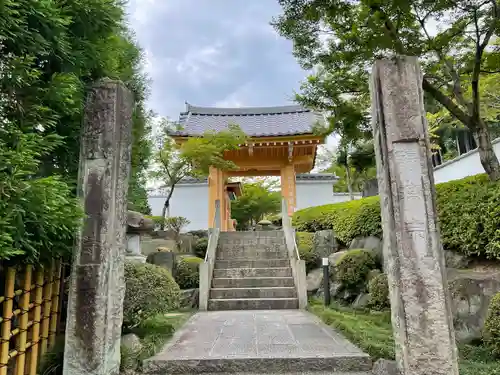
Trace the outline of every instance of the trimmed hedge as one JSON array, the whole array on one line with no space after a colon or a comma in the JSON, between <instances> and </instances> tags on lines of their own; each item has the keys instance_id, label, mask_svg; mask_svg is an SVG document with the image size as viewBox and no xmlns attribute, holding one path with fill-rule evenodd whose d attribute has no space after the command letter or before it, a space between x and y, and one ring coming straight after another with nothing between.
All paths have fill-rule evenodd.
<instances>
[{"instance_id":1,"label":"trimmed hedge","mask_svg":"<svg viewBox=\"0 0 500 375\"><path fill-rule=\"evenodd\" d=\"M486 343L491 350L493 355L500 358L500 293L497 293L492 299L489 306L488 313L484 326L484 339Z\"/></svg>"},{"instance_id":2,"label":"trimmed hedge","mask_svg":"<svg viewBox=\"0 0 500 375\"><path fill-rule=\"evenodd\" d=\"M204 260L200 258L192 256L185 256L180 258L176 265L175 274L175 279L181 289L190 289L199 287L199 266Z\"/></svg>"},{"instance_id":3,"label":"trimmed hedge","mask_svg":"<svg viewBox=\"0 0 500 375\"><path fill-rule=\"evenodd\" d=\"M206 254L207 249L209 240L207 237L198 238L194 246L194 253L197 257L202 258L204 259Z\"/></svg>"},{"instance_id":4,"label":"trimmed hedge","mask_svg":"<svg viewBox=\"0 0 500 375\"><path fill-rule=\"evenodd\" d=\"M436 185L437 195L437 208L439 217L442 243L445 249L458 252L468 256L477 256L500 259L500 202L500 184L489 181L486 175L483 174ZM333 229L338 240L342 243L348 245L355 237L382 236L379 197L369 197L363 199L308 208L296 212L293 217L293 225L300 231L313 232L326 229Z\"/></svg>"},{"instance_id":5,"label":"trimmed hedge","mask_svg":"<svg viewBox=\"0 0 500 375\"><path fill-rule=\"evenodd\" d=\"M314 243L313 241L314 237L314 233L302 232L296 232L296 238L299 254L302 260L304 260L306 264L306 270L309 271L317 267L319 261L319 257L314 251Z\"/></svg>"},{"instance_id":6,"label":"trimmed hedge","mask_svg":"<svg viewBox=\"0 0 500 375\"><path fill-rule=\"evenodd\" d=\"M123 326L125 330L129 330L137 326L143 321L151 318L159 314L164 314L170 311L178 309L180 302L180 292L179 287L167 269L150 264L144 264L128 262L125 265L125 272L126 290L123 307Z\"/></svg>"}]
</instances>

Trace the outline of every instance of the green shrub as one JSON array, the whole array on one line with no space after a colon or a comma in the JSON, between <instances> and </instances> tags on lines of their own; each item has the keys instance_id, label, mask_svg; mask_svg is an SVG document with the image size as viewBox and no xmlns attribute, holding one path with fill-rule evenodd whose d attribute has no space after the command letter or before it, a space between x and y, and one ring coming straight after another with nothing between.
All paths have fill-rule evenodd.
<instances>
[{"instance_id":1,"label":"green shrub","mask_svg":"<svg viewBox=\"0 0 500 375\"><path fill-rule=\"evenodd\" d=\"M148 319L158 314L163 314L178 308L180 303L180 294L179 287L167 269L150 264L127 263L125 265L125 270L126 292L123 307L123 322L124 330L129 330L137 326L143 321Z\"/></svg>"},{"instance_id":2,"label":"green shrub","mask_svg":"<svg viewBox=\"0 0 500 375\"><path fill-rule=\"evenodd\" d=\"M293 223L299 231L315 232L320 230L333 229L336 237L342 244L349 244L354 237L363 236L380 236L382 232L380 214L380 206L378 197L367 198L334 204L313 207L297 211L293 217Z\"/></svg>"},{"instance_id":3,"label":"green shrub","mask_svg":"<svg viewBox=\"0 0 500 375\"><path fill-rule=\"evenodd\" d=\"M445 249L458 252L468 256L477 256L500 259L500 192L500 184L489 181L486 175L483 174L436 185L437 197L437 207L439 218L442 243ZM340 203L313 207L297 211L293 217L293 223L299 231L313 232L325 229L333 229L339 242L348 244L357 236L381 236L382 232L381 225L379 197L369 197L363 199Z\"/></svg>"},{"instance_id":4,"label":"green shrub","mask_svg":"<svg viewBox=\"0 0 500 375\"><path fill-rule=\"evenodd\" d=\"M307 271L311 270L317 267L319 259L317 255L314 250L314 241L313 243L314 234L306 232L296 232L296 238L299 254L301 259L305 261Z\"/></svg>"},{"instance_id":5,"label":"green shrub","mask_svg":"<svg viewBox=\"0 0 500 375\"><path fill-rule=\"evenodd\" d=\"M494 356L500 357L500 293L497 293L492 299L489 306L487 317L485 321L484 328L484 338L486 343L491 350Z\"/></svg>"},{"instance_id":6,"label":"green shrub","mask_svg":"<svg viewBox=\"0 0 500 375\"><path fill-rule=\"evenodd\" d=\"M387 277L385 274L381 273L372 278L368 283L369 301L369 306L374 309L378 310L382 310L390 306L389 299L389 291Z\"/></svg>"},{"instance_id":7,"label":"green shrub","mask_svg":"<svg viewBox=\"0 0 500 375\"><path fill-rule=\"evenodd\" d=\"M346 252L336 263L334 277L341 283L343 288L350 290L358 289L365 284L369 272L377 267L375 256L369 251L361 249L354 249Z\"/></svg>"},{"instance_id":8,"label":"green shrub","mask_svg":"<svg viewBox=\"0 0 500 375\"><path fill-rule=\"evenodd\" d=\"M176 264L175 279L181 289L199 288L199 266L204 260L201 258L190 256L181 257Z\"/></svg>"},{"instance_id":9,"label":"green shrub","mask_svg":"<svg viewBox=\"0 0 500 375\"><path fill-rule=\"evenodd\" d=\"M194 248L194 252L197 257L204 259L206 254L208 243L208 238L206 237L202 237L197 240L195 245Z\"/></svg>"}]
</instances>

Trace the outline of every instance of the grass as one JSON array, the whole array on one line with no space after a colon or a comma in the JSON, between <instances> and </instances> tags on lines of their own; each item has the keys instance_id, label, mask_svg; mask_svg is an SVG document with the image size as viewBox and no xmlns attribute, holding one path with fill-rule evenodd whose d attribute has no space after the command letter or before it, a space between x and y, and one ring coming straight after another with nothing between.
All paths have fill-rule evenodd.
<instances>
[{"instance_id":1,"label":"grass","mask_svg":"<svg viewBox=\"0 0 500 375\"><path fill-rule=\"evenodd\" d=\"M324 307L320 302L312 300L310 304L309 310L318 316L328 325L343 333L343 335L367 353L375 360L380 358L389 359L395 359L394 345L390 315L390 311L378 312L370 312L363 310L355 310L335 304L333 304L328 308ZM500 360L493 359L491 354L488 349L483 346L462 345L459 347L460 361L460 375L500 375Z\"/></svg>"},{"instance_id":2,"label":"grass","mask_svg":"<svg viewBox=\"0 0 500 375\"><path fill-rule=\"evenodd\" d=\"M191 316L191 312L176 312L178 313L161 314L144 321L135 329L133 333L137 334L141 340L142 348L139 352L133 353L122 349L121 358L121 371L126 370L136 370L141 368L142 361L153 356L159 352L171 337L175 331L183 325Z\"/></svg>"}]
</instances>

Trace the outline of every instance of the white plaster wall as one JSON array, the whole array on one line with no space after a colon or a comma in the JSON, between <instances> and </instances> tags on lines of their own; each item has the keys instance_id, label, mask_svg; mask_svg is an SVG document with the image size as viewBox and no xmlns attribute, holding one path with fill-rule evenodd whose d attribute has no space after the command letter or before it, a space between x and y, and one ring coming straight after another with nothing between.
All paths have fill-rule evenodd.
<instances>
[{"instance_id":1,"label":"white plaster wall","mask_svg":"<svg viewBox=\"0 0 500 375\"><path fill-rule=\"evenodd\" d=\"M443 164L434 168L434 173L435 183L440 183L455 180L482 173L484 173L484 170L480 162L478 151L479 150L475 149ZM493 147L498 158L500 158L500 138L498 138L493 141Z\"/></svg>"},{"instance_id":2,"label":"white plaster wall","mask_svg":"<svg viewBox=\"0 0 500 375\"><path fill-rule=\"evenodd\" d=\"M333 182L329 181L297 181L296 185L297 199L297 210L310 207L334 203L344 202L350 200L348 193L333 193ZM361 199L361 194L359 193L354 194L355 199Z\"/></svg>"},{"instance_id":3,"label":"white plaster wall","mask_svg":"<svg viewBox=\"0 0 500 375\"><path fill-rule=\"evenodd\" d=\"M185 229L186 231L195 230L202 230L208 228L208 184L184 184L176 186L170 202L170 216L181 216L188 219L190 223ZM148 202L154 216L161 216L161 215L166 196L149 196Z\"/></svg>"}]
</instances>

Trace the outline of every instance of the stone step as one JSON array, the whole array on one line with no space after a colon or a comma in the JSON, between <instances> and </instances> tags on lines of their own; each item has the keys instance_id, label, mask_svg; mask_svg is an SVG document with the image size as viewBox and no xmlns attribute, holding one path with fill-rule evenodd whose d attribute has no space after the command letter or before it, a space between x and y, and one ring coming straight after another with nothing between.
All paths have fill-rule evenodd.
<instances>
[{"instance_id":1,"label":"stone step","mask_svg":"<svg viewBox=\"0 0 500 375\"><path fill-rule=\"evenodd\" d=\"M284 267L280 268L274 267L276 268L240 268L218 269L214 269L214 278L233 278L256 277L292 277L292 272L291 267Z\"/></svg>"},{"instance_id":2,"label":"stone step","mask_svg":"<svg viewBox=\"0 0 500 375\"><path fill-rule=\"evenodd\" d=\"M250 277L248 278L213 278L212 284L213 288L241 288L274 287L294 287L294 281L293 277Z\"/></svg>"},{"instance_id":3,"label":"stone step","mask_svg":"<svg viewBox=\"0 0 500 375\"><path fill-rule=\"evenodd\" d=\"M215 263L215 269L245 268L272 268L276 267L278 268L285 267L289 267L290 263L288 259L261 259L257 260L217 260Z\"/></svg>"},{"instance_id":4,"label":"stone step","mask_svg":"<svg viewBox=\"0 0 500 375\"><path fill-rule=\"evenodd\" d=\"M210 291L210 299L230 299L234 298L238 299L245 298L296 298L297 296L296 287L258 287L256 288L212 288Z\"/></svg>"},{"instance_id":5,"label":"stone step","mask_svg":"<svg viewBox=\"0 0 500 375\"><path fill-rule=\"evenodd\" d=\"M227 310L265 310L288 309L298 309L298 298L243 298L241 299L209 299L208 304L208 310L216 311Z\"/></svg>"},{"instance_id":6,"label":"stone step","mask_svg":"<svg viewBox=\"0 0 500 375\"><path fill-rule=\"evenodd\" d=\"M288 259L288 254L286 250L276 251L277 250L258 249L252 248L254 249L240 250L233 250L229 251L219 250L218 249L216 259L233 260L246 260L269 259Z\"/></svg>"},{"instance_id":7,"label":"stone step","mask_svg":"<svg viewBox=\"0 0 500 375\"><path fill-rule=\"evenodd\" d=\"M239 357L229 358L203 358L195 360L189 359L172 359L164 362L158 361L147 365L144 374L159 375L185 375L189 374L220 375L230 374L251 375L272 375L276 374L289 375L372 375L371 368L372 362L369 356L336 355L332 353L331 357L286 357L274 358L270 357L258 358L243 358ZM248 369L252 369L253 373L247 373Z\"/></svg>"},{"instance_id":8,"label":"stone step","mask_svg":"<svg viewBox=\"0 0 500 375\"><path fill-rule=\"evenodd\" d=\"M284 237L284 232L281 230L278 230L274 231L240 231L224 232L220 232L220 238L238 238L259 237L276 237L274 238Z\"/></svg>"}]
</instances>

